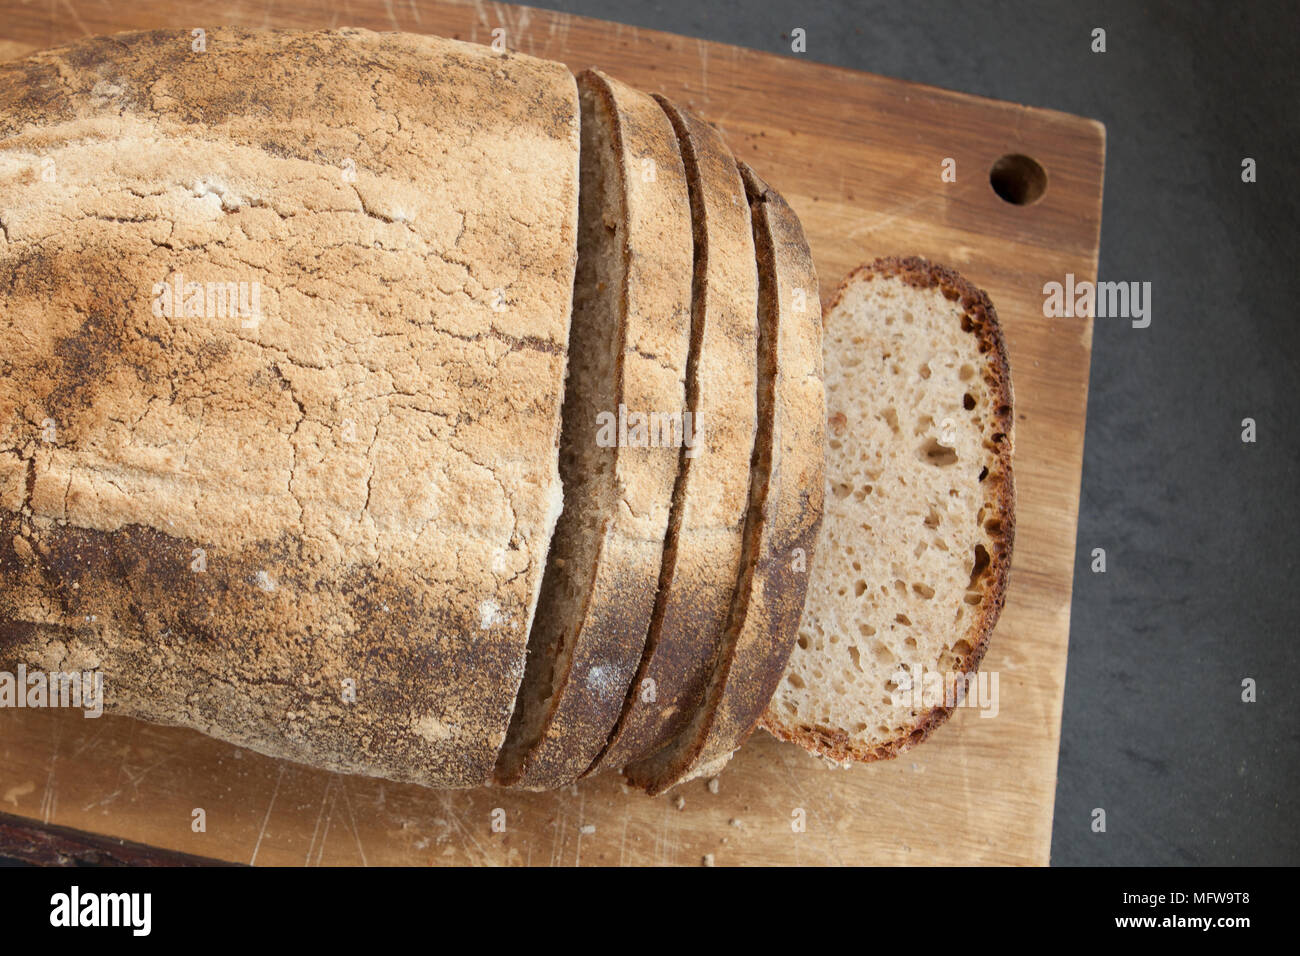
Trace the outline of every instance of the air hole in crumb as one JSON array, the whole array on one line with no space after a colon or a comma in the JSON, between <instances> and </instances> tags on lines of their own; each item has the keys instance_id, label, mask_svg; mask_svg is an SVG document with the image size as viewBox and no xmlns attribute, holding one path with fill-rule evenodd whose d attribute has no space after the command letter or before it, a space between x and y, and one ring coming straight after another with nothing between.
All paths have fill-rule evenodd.
<instances>
[{"instance_id":1,"label":"air hole in crumb","mask_svg":"<svg viewBox=\"0 0 1300 956\"><path fill-rule=\"evenodd\" d=\"M923 461L939 467L945 467L955 464L958 460L956 450L942 444L936 439L932 437L921 446L920 455Z\"/></svg>"},{"instance_id":2,"label":"air hole in crumb","mask_svg":"<svg viewBox=\"0 0 1300 956\"><path fill-rule=\"evenodd\" d=\"M857 647L852 645L847 649L855 667L856 667L859 672L865 672L860 659L860 654Z\"/></svg>"},{"instance_id":3,"label":"air hole in crumb","mask_svg":"<svg viewBox=\"0 0 1300 956\"><path fill-rule=\"evenodd\" d=\"M963 407L967 410L974 410L976 403L974 397L969 393L965 393L963 397Z\"/></svg>"},{"instance_id":4,"label":"air hole in crumb","mask_svg":"<svg viewBox=\"0 0 1300 956\"><path fill-rule=\"evenodd\" d=\"M938 528L941 522L941 516L935 508L931 507L923 523L925 527L933 530Z\"/></svg>"},{"instance_id":5,"label":"air hole in crumb","mask_svg":"<svg viewBox=\"0 0 1300 956\"><path fill-rule=\"evenodd\" d=\"M917 642L915 638L910 636L905 639L904 643L906 647L914 648L917 646Z\"/></svg>"},{"instance_id":6,"label":"air hole in crumb","mask_svg":"<svg viewBox=\"0 0 1300 956\"><path fill-rule=\"evenodd\" d=\"M970 581L969 588L974 589L981 578L989 567L990 559L988 552L982 544L976 544L974 551L974 562L970 577Z\"/></svg>"},{"instance_id":7,"label":"air hole in crumb","mask_svg":"<svg viewBox=\"0 0 1300 956\"><path fill-rule=\"evenodd\" d=\"M931 376L932 372L930 366L927 364L922 364L919 370L920 376L923 380L928 380Z\"/></svg>"},{"instance_id":8,"label":"air hole in crumb","mask_svg":"<svg viewBox=\"0 0 1300 956\"><path fill-rule=\"evenodd\" d=\"M803 680L795 673L789 673L787 676L787 681L791 686L801 690L806 688L806 686Z\"/></svg>"},{"instance_id":9,"label":"air hole in crumb","mask_svg":"<svg viewBox=\"0 0 1300 956\"><path fill-rule=\"evenodd\" d=\"M900 613L895 618L896 622L905 626L911 626L912 622L908 616Z\"/></svg>"},{"instance_id":10,"label":"air hole in crumb","mask_svg":"<svg viewBox=\"0 0 1300 956\"><path fill-rule=\"evenodd\" d=\"M899 432L899 419L896 411L892 406L885 409L882 413L882 418L894 432Z\"/></svg>"},{"instance_id":11,"label":"air hole in crumb","mask_svg":"<svg viewBox=\"0 0 1300 956\"><path fill-rule=\"evenodd\" d=\"M926 585L915 583L912 586L912 590L923 599L928 600L932 599L935 593L934 589Z\"/></svg>"},{"instance_id":12,"label":"air hole in crumb","mask_svg":"<svg viewBox=\"0 0 1300 956\"><path fill-rule=\"evenodd\" d=\"M875 636L876 630L873 626L865 623L859 622L858 627L861 635L865 637Z\"/></svg>"},{"instance_id":13,"label":"air hole in crumb","mask_svg":"<svg viewBox=\"0 0 1300 956\"><path fill-rule=\"evenodd\" d=\"M858 580L854 586L855 597L861 597L868 588L864 580Z\"/></svg>"},{"instance_id":14,"label":"air hole in crumb","mask_svg":"<svg viewBox=\"0 0 1300 956\"><path fill-rule=\"evenodd\" d=\"M970 644L964 640L959 640L953 645L952 650L959 658L963 660L968 657L972 649Z\"/></svg>"},{"instance_id":15,"label":"air hole in crumb","mask_svg":"<svg viewBox=\"0 0 1300 956\"><path fill-rule=\"evenodd\" d=\"M809 648L810 644L808 637L802 634L797 638L797 643L800 648L806 650Z\"/></svg>"},{"instance_id":16,"label":"air hole in crumb","mask_svg":"<svg viewBox=\"0 0 1300 956\"><path fill-rule=\"evenodd\" d=\"M983 482L987 476L989 472L987 467L983 467L979 475L978 481Z\"/></svg>"},{"instance_id":17,"label":"air hole in crumb","mask_svg":"<svg viewBox=\"0 0 1300 956\"><path fill-rule=\"evenodd\" d=\"M960 367L958 374L960 380L965 381L971 379L975 373L974 367L968 364L965 364Z\"/></svg>"},{"instance_id":18,"label":"air hole in crumb","mask_svg":"<svg viewBox=\"0 0 1300 956\"><path fill-rule=\"evenodd\" d=\"M840 482L835 484L832 489L834 497L841 500L847 497L852 493L852 486L847 483Z\"/></svg>"}]
</instances>

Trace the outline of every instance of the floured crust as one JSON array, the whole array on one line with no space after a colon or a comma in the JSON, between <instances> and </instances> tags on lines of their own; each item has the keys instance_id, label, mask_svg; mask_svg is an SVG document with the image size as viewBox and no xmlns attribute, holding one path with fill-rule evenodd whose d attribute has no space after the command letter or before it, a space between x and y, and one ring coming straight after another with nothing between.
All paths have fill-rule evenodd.
<instances>
[{"instance_id":1,"label":"floured crust","mask_svg":"<svg viewBox=\"0 0 1300 956\"><path fill-rule=\"evenodd\" d=\"M823 510L825 403L822 381L821 311L815 270L800 223L784 199L743 163L739 163L753 215L760 282L759 388L767 391L759 400L760 424L751 475L750 510L745 532L747 561L732 604L726 638L715 661L705 704L678 738L651 757L630 764L624 772L631 783L654 795L706 771L713 772L740 746L758 722L782 674L796 637Z\"/></svg>"},{"instance_id":2,"label":"floured crust","mask_svg":"<svg viewBox=\"0 0 1300 956\"><path fill-rule=\"evenodd\" d=\"M856 269L843 281L826 315L836 314L849 290L861 283L896 281L918 290L933 291L961 307L962 330L976 338L978 351L985 364L982 377L990 392L992 409L985 430L992 435L994 467L988 469L981 520L991 539L988 570L981 578L979 603L963 633L953 635L954 645L964 642L968 650L934 666L971 675L978 669L1003 606L1009 577L1015 526L1015 493L1012 466L1013 440L1013 399L1009 363L996 312L987 295L950 269L917 257L880 259ZM866 745L843 728L798 722L782 710L775 699L764 714L762 726L780 739L795 742L814 753L839 763L892 758L921 742L950 716L955 707L937 706L923 709L891 739ZM963 687L958 686L958 705Z\"/></svg>"},{"instance_id":3,"label":"floured crust","mask_svg":"<svg viewBox=\"0 0 1300 956\"><path fill-rule=\"evenodd\" d=\"M102 667L109 710L181 725L269 754L332 769L453 788L485 783L510 718L559 495L556 454L576 242L578 131L576 84L562 65L431 37L350 30L327 33L257 33L219 28L196 53L186 31L97 38L0 66L0 668ZM155 289L179 272L192 282L258 285L261 315L250 323L217 304L166 315Z\"/></svg>"},{"instance_id":4,"label":"floured crust","mask_svg":"<svg viewBox=\"0 0 1300 956\"><path fill-rule=\"evenodd\" d=\"M682 455L655 611L646 648L618 725L596 767L618 768L671 740L704 701L709 668L723 635L740 568L751 454L757 425L756 372L758 282L749 207L733 155L717 131L664 98L656 97L674 124L690 181L695 233L692 357L688 402L695 420L695 456Z\"/></svg>"},{"instance_id":5,"label":"floured crust","mask_svg":"<svg viewBox=\"0 0 1300 956\"><path fill-rule=\"evenodd\" d=\"M578 609L581 619L557 623L564 632L544 716L513 726L497 770L497 783L532 789L551 789L574 781L590 767L617 721L630 682L641 658L653 610L678 463L676 447L619 447L614 460L619 500L606 520L590 586ZM679 413L686 408L685 384L691 327L692 224L686 176L674 131L666 115L652 98L595 70L580 75L578 84L604 98L622 168L621 186L625 191L624 282L618 401L631 413ZM596 441L595 427L574 432L575 440ZM558 606L543 592L542 609ZM553 587L549 571L545 589Z\"/></svg>"}]
</instances>

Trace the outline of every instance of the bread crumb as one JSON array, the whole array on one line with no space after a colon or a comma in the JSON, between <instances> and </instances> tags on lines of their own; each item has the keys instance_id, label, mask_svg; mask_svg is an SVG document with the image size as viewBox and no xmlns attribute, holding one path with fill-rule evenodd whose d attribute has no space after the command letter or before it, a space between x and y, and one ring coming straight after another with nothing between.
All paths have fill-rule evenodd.
<instances>
[{"instance_id":1,"label":"bread crumb","mask_svg":"<svg viewBox=\"0 0 1300 956\"><path fill-rule=\"evenodd\" d=\"M729 824L734 827L738 828L742 827L742 823L738 818L733 818L729 820Z\"/></svg>"},{"instance_id":2,"label":"bread crumb","mask_svg":"<svg viewBox=\"0 0 1300 956\"><path fill-rule=\"evenodd\" d=\"M685 799L683 795L678 794L674 801L675 808L680 811L684 809L685 805Z\"/></svg>"},{"instance_id":3,"label":"bread crumb","mask_svg":"<svg viewBox=\"0 0 1300 956\"><path fill-rule=\"evenodd\" d=\"M705 854L702 859L702 865L705 867L711 867L715 866L713 854Z\"/></svg>"},{"instance_id":4,"label":"bread crumb","mask_svg":"<svg viewBox=\"0 0 1300 956\"><path fill-rule=\"evenodd\" d=\"M596 826L589 824L587 824L580 827L580 833L584 835L590 835L596 833Z\"/></svg>"},{"instance_id":5,"label":"bread crumb","mask_svg":"<svg viewBox=\"0 0 1300 956\"><path fill-rule=\"evenodd\" d=\"M712 794L718 794L720 789L720 783L719 778L715 776L709 779L707 785L708 791Z\"/></svg>"}]
</instances>

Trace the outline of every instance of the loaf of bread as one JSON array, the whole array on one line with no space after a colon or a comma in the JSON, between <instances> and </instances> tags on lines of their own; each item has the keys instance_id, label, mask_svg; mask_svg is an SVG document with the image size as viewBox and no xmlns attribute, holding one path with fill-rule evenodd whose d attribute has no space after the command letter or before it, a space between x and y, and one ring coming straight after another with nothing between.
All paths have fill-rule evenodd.
<instances>
[{"instance_id":1,"label":"loaf of bread","mask_svg":"<svg viewBox=\"0 0 1300 956\"><path fill-rule=\"evenodd\" d=\"M192 728L265 753L335 770L456 788L487 783L510 721L561 493L556 457L577 245L579 121L576 82L563 65L432 37L353 31L301 34L211 30L200 52L185 33L145 33L90 40L0 66L0 667L102 669L108 710Z\"/></svg>"},{"instance_id":2,"label":"loaf of bread","mask_svg":"<svg viewBox=\"0 0 1300 956\"><path fill-rule=\"evenodd\" d=\"M1015 512L1012 466L1012 396L1009 364L996 313L987 296L953 271L920 259L880 259L853 272L837 291L825 319L828 418L826 517L818 563L814 564L798 643L762 722L765 729L837 763L893 757L920 742L964 700L1004 603L1014 536Z\"/></svg>"},{"instance_id":3,"label":"loaf of bread","mask_svg":"<svg viewBox=\"0 0 1300 956\"><path fill-rule=\"evenodd\" d=\"M102 671L107 711L196 730L266 754L323 768L445 788L499 785L548 790L609 769L652 795L722 766L758 725L838 762L886 757L921 739L952 707L886 708L899 676L976 667L1004 598L1014 519L1009 371L992 304L957 275L919 260L882 260L853 274L837 295L825 336L813 258L795 211L700 118L605 74L440 38L361 31L260 33L221 28L197 49L188 33L151 32L90 39L0 66L0 670Z\"/></svg>"}]
</instances>

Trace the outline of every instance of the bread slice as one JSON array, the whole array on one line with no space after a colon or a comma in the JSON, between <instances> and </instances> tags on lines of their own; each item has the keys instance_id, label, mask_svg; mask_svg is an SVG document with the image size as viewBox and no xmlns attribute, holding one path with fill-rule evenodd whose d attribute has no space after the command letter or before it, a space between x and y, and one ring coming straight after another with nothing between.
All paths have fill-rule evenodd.
<instances>
[{"instance_id":1,"label":"bread slice","mask_svg":"<svg viewBox=\"0 0 1300 956\"><path fill-rule=\"evenodd\" d=\"M748 504L749 468L756 430L757 318L758 281L748 201L733 155L717 131L664 98L656 96L676 130L689 182L695 241L691 349L686 391L694 435L693 447L682 450L654 612L644 654L607 749L593 767L619 768L671 740L702 703L710 664L721 641L740 570L744 522Z\"/></svg>"},{"instance_id":2,"label":"bread slice","mask_svg":"<svg viewBox=\"0 0 1300 956\"><path fill-rule=\"evenodd\" d=\"M0 670L101 668L109 711L188 727L242 746L323 768L454 788L489 780L524 670L528 634L561 492L557 452L576 245L579 139L577 84L564 65L434 37L349 30L315 33L210 30L201 54L176 30L95 38L0 65Z\"/></svg>"},{"instance_id":3,"label":"bread slice","mask_svg":"<svg viewBox=\"0 0 1300 956\"><path fill-rule=\"evenodd\" d=\"M840 287L826 317L826 382L829 413L826 522L797 646L762 723L771 732L836 762L890 758L918 743L948 717L967 689L963 676L975 673L1004 602L1013 545L1012 395L1009 365L995 311L987 296L954 272L921 259L881 259L853 272Z\"/></svg>"},{"instance_id":4,"label":"bread slice","mask_svg":"<svg viewBox=\"0 0 1300 956\"><path fill-rule=\"evenodd\" d=\"M692 225L686 177L672 124L654 99L596 71L578 76L582 110L582 167L578 265L561 449L564 508L553 539L518 705L495 771L499 784L545 790L572 782L590 767L614 727L641 657L653 612L679 459L679 449L650 434L649 422L680 415L686 407L685 383L691 330ZM627 422L626 445L620 432L601 432L602 415Z\"/></svg>"},{"instance_id":5,"label":"bread slice","mask_svg":"<svg viewBox=\"0 0 1300 956\"><path fill-rule=\"evenodd\" d=\"M653 794L720 767L752 732L779 681L795 641L823 510L825 409L822 379L821 313L816 274L801 225L788 204L744 163L739 164L752 214L759 278L758 408L759 428L752 459L749 507L744 533L742 572L732 603L726 632L713 661L705 700L679 735L653 755L630 764L624 772L629 782Z\"/></svg>"}]
</instances>

